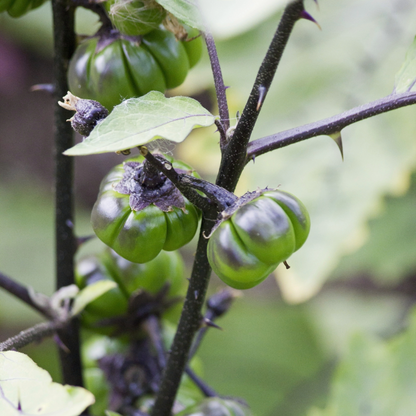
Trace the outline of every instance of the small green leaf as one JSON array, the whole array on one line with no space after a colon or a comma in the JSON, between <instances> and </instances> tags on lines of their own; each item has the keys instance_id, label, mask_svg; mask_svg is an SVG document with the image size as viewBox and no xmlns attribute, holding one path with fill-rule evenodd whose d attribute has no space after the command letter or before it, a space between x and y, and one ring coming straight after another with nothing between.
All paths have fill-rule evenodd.
<instances>
[{"instance_id":1,"label":"small green leaf","mask_svg":"<svg viewBox=\"0 0 416 416\"><path fill-rule=\"evenodd\" d=\"M202 30L205 29L201 19L199 9L195 0L155 0L169 12L184 23L194 28Z\"/></svg>"},{"instance_id":2,"label":"small green leaf","mask_svg":"<svg viewBox=\"0 0 416 416\"><path fill-rule=\"evenodd\" d=\"M107 410L105 411L106 415L107 416L121 416L120 414L113 411Z\"/></svg>"},{"instance_id":3,"label":"small green leaf","mask_svg":"<svg viewBox=\"0 0 416 416\"><path fill-rule=\"evenodd\" d=\"M143 145L151 141L162 138L178 143L183 141L194 128L211 126L216 118L195 100L187 97L177 97L167 98L160 92L152 91L142 97L129 99L116 106L109 116L96 126L90 135L82 142L64 152L66 156L85 155L121 151Z\"/></svg>"},{"instance_id":4,"label":"small green leaf","mask_svg":"<svg viewBox=\"0 0 416 416\"><path fill-rule=\"evenodd\" d=\"M100 280L86 287L79 292L75 299L72 310L72 315L76 315L80 313L86 306L97 298L103 295L103 294L117 286L117 285L114 281L106 280Z\"/></svg>"},{"instance_id":5,"label":"small green leaf","mask_svg":"<svg viewBox=\"0 0 416 416\"><path fill-rule=\"evenodd\" d=\"M416 82L416 36L411 46L407 51L405 60L401 68L397 73L395 78L395 82L394 93L398 93L409 92L413 90Z\"/></svg>"},{"instance_id":6,"label":"small green leaf","mask_svg":"<svg viewBox=\"0 0 416 416\"><path fill-rule=\"evenodd\" d=\"M0 375L1 373L0 386L1 397L0 404L0 414L6 416L40 416L44 415L51 416L77 416L86 408L95 402L94 397L90 392L83 388L64 385L53 382L51 377L47 371L39 367L26 355L18 352L10 351L0 353Z\"/></svg>"}]
</instances>

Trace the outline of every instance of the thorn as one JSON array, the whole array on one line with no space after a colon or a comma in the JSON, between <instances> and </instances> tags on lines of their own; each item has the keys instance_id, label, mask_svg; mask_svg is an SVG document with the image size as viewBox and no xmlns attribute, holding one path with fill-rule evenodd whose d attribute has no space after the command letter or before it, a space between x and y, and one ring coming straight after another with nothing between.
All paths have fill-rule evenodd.
<instances>
[{"instance_id":1,"label":"thorn","mask_svg":"<svg viewBox=\"0 0 416 416\"><path fill-rule=\"evenodd\" d=\"M90 236L78 237L76 238L76 242L77 248L78 248L95 237L95 235L88 235Z\"/></svg>"},{"instance_id":2,"label":"thorn","mask_svg":"<svg viewBox=\"0 0 416 416\"><path fill-rule=\"evenodd\" d=\"M212 327L221 330L223 330L223 328L222 328L209 319L207 318L203 318L201 327Z\"/></svg>"},{"instance_id":3,"label":"thorn","mask_svg":"<svg viewBox=\"0 0 416 416\"><path fill-rule=\"evenodd\" d=\"M240 117L240 113L241 112L237 111L236 115L237 123L239 121Z\"/></svg>"},{"instance_id":4,"label":"thorn","mask_svg":"<svg viewBox=\"0 0 416 416\"><path fill-rule=\"evenodd\" d=\"M258 88L259 92L259 96L257 104L256 111L259 111L262 104L267 91L267 89L265 86L261 85Z\"/></svg>"},{"instance_id":5,"label":"thorn","mask_svg":"<svg viewBox=\"0 0 416 416\"><path fill-rule=\"evenodd\" d=\"M229 86L224 86L224 89L226 90L231 87Z\"/></svg>"},{"instance_id":6,"label":"thorn","mask_svg":"<svg viewBox=\"0 0 416 416\"><path fill-rule=\"evenodd\" d=\"M319 24L309 13L304 10L303 10L300 15L300 18L303 18L312 22L316 24L320 30L322 30L321 26Z\"/></svg>"},{"instance_id":7,"label":"thorn","mask_svg":"<svg viewBox=\"0 0 416 416\"><path fill-rule=\"evenodd\" d=\"M30 90L31 92L40 91L44 91L50 94L53 94L55 91L55 87L54 85L49 83L44 83L46 84L36 84L32 86L31 86Z\"/></svg>"},{"instance_id":8,"label":"thorn","mask_svg":"<svg viewBox=\"0 0 416 416\"><path fill-rule=\"evenodd\" d=\"M286 269L290 269L290 265L286 262L288 261L285 261L283 262L286 268Z\"/></svg>"},{"instance_id":9,"label":"thorn","mask_svg":"<svg viewBox=\"0 0 416 416\"><path fill-rule=\"evenodd\" d=\"M253 155L251 159L253 161L253 165L255 162L255 156Z\"/></svg>"},{"instance_id":10,"label":"thorn","mask_svg":"<svg viewBox=\"0 0 416 416\"><path fill-rule=\"evenodd\" d=\"M340 151L342 159L344 162L343 147L341 133L342 132L336 132L334 133L329 135L329 137L330 137L334 140L338 147Z\"/></svg>"},{"instance_id":11,"label":"thorn","mask_svg":"<svg viewBox=\"0 0 416 416\"><path fill-rule=\"evenodd\" d=\"M316 5L318 10L320 10L318 2L318 0L314 0L314 1Z\"/></svg>"},{"instance_id":12,"label":"thorn","mask_svg":"<svg viewBox=\"0 0 416 416\"><path fill-rule=\"evenodd\" d=\"M60 348L65 352L69 354L70 352L70 351L66 345L65 345L57 334L55 334L54 337L53 337L56 343L59 347Z\"/></svg>"}]
</instances>

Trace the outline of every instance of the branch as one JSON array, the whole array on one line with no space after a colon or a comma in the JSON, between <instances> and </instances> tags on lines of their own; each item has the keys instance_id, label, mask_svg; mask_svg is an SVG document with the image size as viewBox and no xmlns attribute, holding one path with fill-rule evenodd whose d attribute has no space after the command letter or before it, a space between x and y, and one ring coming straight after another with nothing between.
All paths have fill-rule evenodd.
<instances>
[{"instance_id":1,"label":"branch","mask_svg":"<svg viewBox=\"0 0 416 416\"><path fill-rule=\"evenodd\" d=\"M346 126L376 115L416 103L416 92L408 92L400 94L392 94L383 98L355 108L329 118L284 131L273 135L264 137L253 141L249 143L247 148L246 163L258 156L271 151L314 137L321 135L329 135L340 131Z\"/></svg>"},{"instance_id":2,"label":"branch","mask_svg":"<svg viewBox=\"0 0 416 416\"><path fill-rule=\"evenodd\" d=\"M213 221L203 218L195 259L188 289L181 316L178 326L170 351L166 367L162 375L162 379L152 412L152 416L170 416L175 397L184 371L188 361L188 356L196 331L200 328L201 318L201 312L211 272L211 268L208 262L206 254L208 241L202 234L208 235L213 225Z\"/></svg>"},{"instance_id":3,"label":"branch","mask_svg":"<svg viewBox=\"0 0 416 416\"><path fill-rule=\"evenodd\" d=\"M0 273L0 287L1 287L11 294L15 296L31 307L36 310L44 316L50 319L51 317L42 307L35 303L30 295L30 292L28 288L15 281L2 273Z\"/></svg>"},{"instance_id":4,"label":"branch","mask_svg":"<svg viewBox=\"0 0 416 416\"><path fill-rule=\"evenodd\" d=\"M67 323L50 321L51 322L44 322L36 325L28 329L22 331L16 336L12 337L5 341L0 343L0 351L18 350L33 342L39 342L44 338L52 335L59 329L63 328Z\"/></svg>"},{"instance_id":5,"label":"branch","mask_svg":"<svg viewBox=\"0 0 416 416\"><path fill-rule=\"evenodd\" d=\"M57 289L74 283L74 256L76 248L76 242L73 230L74 225L73 214L73 158L67 157L61 153L74 145L72 126L66 122L67 115L64 109L56 105L55 110L55 227L56 249L56 285ZM67 73L69 61L74 52L76 45L76 38L74 28L74 18L75 8L65 0L52 0L54 48L54 65L55 103L68 92ZM68 348L69 352L60 351L60 359L64 384L83 386L82 370L79 347L79 337L78 320L74 318L65 329L59 332L59 337Z\"/></svg>"},{"instance_id":6,"label":"branch","mask_svg":"<svg viewBox=\"0 0 416 416\"><path fill-rule=\"evenodd\" d=\"M228 190L233 191L244 167L246 155L246 148L261 108L275 74L276 70L288 41L290 35L296 22L301 16L304 9L303 0L296 0L287 4L275 34L260 68L248 100L232 137L223 154L220 169L220 173L217 179L217 184L222 186Z\"/></svg>"},{"instance_id":7,"label":"branch","mask_svg":"<svg viewBox=\"0 0 416 416\"><path fill-rule=\"evenodd\" d=\"M215 44L214 40L210 32L202 32L207 48L211 64L212 71L213 75L216 92L218 107L220 118L221 123L223 127L223 131L228 130L229 126L229 113L227 100L226 95L226 88L224 84L222 73Z\"/></svg>"},{"instance_id":8,"label":"branch","mask_svg":"<svg viewBox=\"0 0 416 416\"><path fill-rule=\"evenodd\" d=\"M189 201L199 208L203 212L205 216L210 216L215 208L217 213L222 211L234 202L237 198L234 194L216 185L204 180L189 175L176 172L171 163L167 161L164 163L159 160L150 152L146 146L139 146L140 153L150 164L165 175ZM200 191L205 194L208 198L201 196L196 190Z\"/></svg>"}]
</instances>

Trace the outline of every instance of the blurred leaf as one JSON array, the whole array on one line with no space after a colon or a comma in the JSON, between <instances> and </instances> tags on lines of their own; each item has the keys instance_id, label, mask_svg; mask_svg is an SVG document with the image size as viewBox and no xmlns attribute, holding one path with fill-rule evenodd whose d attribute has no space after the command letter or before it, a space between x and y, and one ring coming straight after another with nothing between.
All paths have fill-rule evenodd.
<instances>
[{"instance_id":1,"label":"blurred leaf","mask_svg":"<svg viewBox=\"0 0 416 416\"><path fill-rule=\"evenodd\" d=\"M36 365L29 357L24 354L12 351L0 353L0 363L1 375L0 387L2 394L2 400L0 400L0 414L10 416L18 416L23 414L28 416L35 415L62 416L78 416L83 410L94 402L94 396L84 388L69 386L64 386L53 382L50 376L47 372Z\"/></svg>"},{"instance_id":2,"label":"blurred leaf","mask_svg":"<svg viewBox=\"0 0 416 416\"><path fill-rule=\"evenodd\" d=\"M416 81L416 36L413 42L406 55L405 61L400 69L396 75L395 82L394 93L400 93L410 91L412 91Z\"/></svg>"},{"instance_id":3,"label":"blurred leaf","mask_svg":"<svg viewBox=\"0 0 416 416\"><path fill-rule=\"evenodd\" d=\"M200 12L197 5L197 2L193 0L155 0L168 11L180 20L186 24L192 27L200 29L205 29L201 19Z\"/></svg>"},{"instance_id":4,"label":"blurred leaf","mask_svg":"<svg viewBox=\"0 0 416 416\"><path fill-rule=\"evenodd\" d=\"M241 404L235 401L227 399L223 399L216 397L211 397L203 400L198 404L185 409L177 414L177 416L252 416L252 414L248 407Z\"/></svg>"},{"instance_id":5,"label":"blurred leaf","mask_svg":"<svg viewBox=\"0 0 416 416\"><path fill-rule=\"evenodd\" d=\"M162 138L175 142L182 142L194 128L211 126L216 118L195 100L187 97L177 97L167 98L160 92L152 91L142 97L129 99L116 106L109 116L96 126L90 135L82 142L67 150L63 154L72 156L121 151L145 144L151 141Z\"/></svg>"},{"instance_id":6,"label":"blurred leaf","mask_svg":"<svg viewBox=\"0 0 416 416\"><path fill-rule=\"evenodd\" d=\"M256 416L276 414L272 411L282 404L300 384L315 377L325 364L326 357L312 325L309 321L307 308L299 306L292 306L273 300L243 298L236 301L228 314L218 320L218 324L222 327L224 331L210 330L198 352L204 364L204 380L223 396L244 398ZM312 398L298 397L298 403ZM268 294L274 293L269 287Z\"/></svg>"},{"instance_id":7,"label":"blurred leaf","mask_svg":"<svg viewBox=\"0 0 416 416\"><path fill-rule=\"evenodd\" d=\"M74 315L77 315L90 303L96 299L117 286L117 285L114 281L106 280L100 280L86 287L79 292L75 298L71 313Z\"/></svg>"},{"instance_id":8,"label":"blurred leaf","mask_svg":"<svg viewBox=\"0 0 416 416\"><path fill-rule=\"evenodd\" d=\"M120 414L113 411L106 410L105 414L107 415L105 416L121 416Z\"/></svg>"},{"instance_id":9,"label":"blurred leaf","mask_svg":"<svg viewBox=\"0 0 416 416\"><path fill-rule=\"evenodd\" d=\"M216 38L227 38L235 36L245 32L260 24L262 22L281 9L287 4L287 0L258 0L254 2L251 0L230 0L226 1L220 0L199 0L203 18L206 22L208 29L213 33Z\"/></svg>"},{"instance_id":10,"label":"blurred leaf","mask_svg":"<svg viewBox=\"0 0 416 416\"><path fill-rule=\"evenodd\" d=\"M320 412L315 408L308 416L355 416L359 415L374 416L404 416L416 414L416 383L414 375L416 371L416 362L413 357L416 349L416 311L412 312L410 328L403 334L387 342L371 338L363 334L358 334L353 337L347 354L340 364L333 381L332 392L326 409Z\"/></svg>"},{"instance_id":11,"label":"blurred leaf","mask_svg":"<svg viewBox=\"0 0 416 416\"><path fill-rule=\"evenodd\" d=\"M333 274L333 278L358 275L364 273L370 275L379 282L397 284L416 270L416 223L415 218L416 196L416 172L412 176L411 186L407 194L399 198L387 197L381 215L369 222L369 239L359 250L352 254L344 256Z\"/></svg>"}]
</instances>

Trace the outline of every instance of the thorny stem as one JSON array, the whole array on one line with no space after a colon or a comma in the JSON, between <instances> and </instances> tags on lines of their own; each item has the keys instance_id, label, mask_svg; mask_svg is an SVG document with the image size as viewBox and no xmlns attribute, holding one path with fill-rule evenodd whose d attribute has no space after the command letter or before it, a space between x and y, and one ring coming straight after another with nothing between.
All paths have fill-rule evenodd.
<instances>
[{"instance_id":1,"label":"thorny stem","mask_svg":"<svg viewBox=\"0 0 416 416\"><path fill-rule=\"evenodd\" d=\"M38 342L45 338L52 335L59 329L63 328L67 324L62 322L55 322L52 321L48 322L44 322L22 331L17 335L12 337L5 341L0 343L0 351L18 350L33 342Z\"/></svg>"},{"instance_id":2,"label":"thorny stem","mask_svg":"<svg viewBox=\"0 0 416 416\"><path fill-rule=\"evenodd\" d=\"M211 273L211 268L208 262L206 254L208 241L203 234L208 235L214 222L203 218L200 233L195 259L189 285L180 320L178 326L169 354L168 360L162 378L158 393L152 413L152 416L169 416L184 371L188 361L188 354L190 350L195 333L200 328L201 316L201 311L203 304Z\"/></svg>"},{"instance_id":3,"label":"thorny stem","mask_svg":"<svg viewBox=\"0 0 416 416\"><path fill-rule=\"evenodd\" d=\"M392 94L372 102L359 106L337 115L318 121L255 140L249 143L247 149L246 163L258 156L271 151L314 137L321 135L327 135L339 132L346 126L376 115L416 103L416 92L408 92L399 94Z\"/></svg>"},{"instance_id":4,"label":"thorny stem","mask_svg":"<svg viewBox=\"0 0 416 416\"><path fill-rule=\"evenodd\" d=\"M234 190L238 180L245 165L246 153L246 148L261 108L259 105L259 97L262 96L261 104L263 103L266 96L291 33L296 22L300 17L304 9L303 0L296 0L287 4L275 34L274 35L268 50L259 70L251 92L245 107L237 125L233 135L228 144L222 158L219 174L217 180L217 184L231 191Z\"/></svg>"},{"instance_id":5,"label":"thorny stem","mask_svg":"<svg viewBox=\"0 0 416 416\"><path fill-rule=\"evenodd\" d=\"M21 300L47 318L51 318L47 312L40 306L35 303L31 297L28 288L0 272L0 287L1 287L11 294L15 296Z\"/></svg>"},{"instance_id":6,"label":"thorny stem","mask_svg":"<svg viewBox=\"0 0 416 416\"><path fill-rule=\"evenodd\" d=\"M211 34L208 31L202 32L207 48L211 64L212 71L213 75L216 92L218 107L220 118L221 123L224 131L227 131L230 126L229 121L229 113L226 95L226 88L224 84L222 73L214 40Z\"/></svg>"},{"instance_id":7,"label":"thorny stem","mask_svg":"<svg viewBox=\"0 0 416 416\"><path fill-rule=\"evenodd\" d=\"M57 289L74 283L74 256L76 248L76 241L73 230L73 159L62 154L66 150L73 146L73 133L70 123L66 123L67 115L64 109L56 105L55 110L55 198L56 262L56 285ZM76 40L74 28L74 7L64 0L52 0L54 45L54 65L55 103L68 92L67 75L69 61L76 47ZM63 379L63 383L68 384L82 386L82 371L79 347L79 336L78 321L74 318L63 330L59 331L59 337L70 352L59 350Z\"/></svg>"},{"instance_id":8,"label":"thorny stem","mask_svg":"<svg viewBox=\"0 0 416 416\"><path fill-rule=\"evenodd\" d=\"M184 371L187 364L189 354L195 334L200 326L202 308L211 273L211 269L207 257L207 247L208 241L204 236L209 235L216 215L203 218L194 264L187 293L178 327L172 345L165 370L162 376L160 387L152 412L152 416L169 416ZM271 82L290 34L303 9L303 1L297 0L287 6L259 72L254 86L243 114L244 120L240 119L232 139L224 152L216 184L231 192L233 191L245 165L246 147L257 117L258 89L259 85L269 86Z\"/></svg>"}]
</instances>

